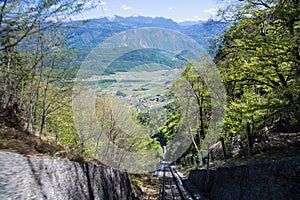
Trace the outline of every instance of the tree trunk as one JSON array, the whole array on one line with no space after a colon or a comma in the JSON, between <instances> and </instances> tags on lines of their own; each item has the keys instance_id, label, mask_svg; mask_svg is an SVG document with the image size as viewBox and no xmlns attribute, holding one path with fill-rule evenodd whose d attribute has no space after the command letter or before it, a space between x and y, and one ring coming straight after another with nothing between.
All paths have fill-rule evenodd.
<instances>
[{"instance_id":1,"label":"tree trunk","mask_svg":"<svg viewBox=\"0 0 300 200\"><path fill-rule=\"evenodd\" d=\"M6 103L6 107L8 106L10 102L9 101L9 97L8 99L6 98L10 96L10 89L11 91L10 84L10 74L11 64L12 60L10 50L8 49L6 49L6 53L5 51L7 57L6 66L6 70L4 70L4 78L3 91L3 95L2 99L4 106Z\"/></svg>"},{"instance_id":2,"label":"tree trunk","mask_svg":"<svg viewBox=\"0 0 300 200\"><path fill-rule=\"evenodd\" d=\"M252 155L252 142L251 129L250 124L251 123L247 122L246 129L247 134L248 148L248 155Z\"/></svg>"},{"instance_id":3,"label":"tree trunk","mask_svg":"<svg viewBox=\"0 0 300 200\"><path fill-rule=\"evenodd\" d=\"M209 175L209 166L210 168L209 164L210 160L209 159L209 146L207 146L207 161L206 165L207 163L206 168L206 172L205 187L205 193L209 192L208 191L209 177L210 173Z\"/></svg>"},{"instance_id":4,"label":"tree trunk","mask_svg":"<svg viewBox=\"0 0 300 200\"><path fill-rule=\"evenodd\" d=\"M51 73L52 72L50 72L47 78L46 83L44 90L43 98L42 107L42 119L40 129L39 137L41 138L43 131L46 121L47 112L48 108L46 102L47 104L47 93L49 85L49 81Z\"/></svg>"},{"instance_id":5,"label":"tree trunk","mask_svg":"<svg viewBox=\"0 0 300 200\"><path fill-rule=\"evenodd\" d=\"M31 76L31 84L29 94L29 100L28 117L26 131L28 131L31 124L32 126L33 124L33 94L34 96L33 92L35 85L35 78L36 70L36 66L34 66Z\"/></svg>"},{"instance_id":6,"label":"tree trunk","mask_svg":"<svg viewBox=\"0 0 300 200\"><path fill-rule=\"evenodd\" d=\"M200 135L202 135L203 139L205 138L204 127L204 121L203 112L203 108L202 103L204 102L204 98L202 94L201 95L201 99L200 114L200 124L201 122L200 126L201 130L200 128Z\"/></svg>"},{"instance_id":7,"label":"tree trunk","mask_svg":"<svg viewBox=\"0 0 300 200\"><path fill-rule=\"evenodd\" d=\"M224 139L222 136L220 139L223 153L224 158L226 159L227 157L226 150L225 141L224 143Z\"/></svg>"}]
</instances>

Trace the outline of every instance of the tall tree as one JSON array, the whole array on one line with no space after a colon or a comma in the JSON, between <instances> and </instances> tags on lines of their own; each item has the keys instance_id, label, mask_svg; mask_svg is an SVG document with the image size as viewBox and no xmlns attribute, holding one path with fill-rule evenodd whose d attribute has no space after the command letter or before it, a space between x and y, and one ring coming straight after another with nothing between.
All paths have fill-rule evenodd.
<instances>
[{"instance_id":1,"label":"tall tree","mask_svg":"<svg viewBox=\"0 0 300 200\"><path fill-rule=\"evenodd\" d=\"M84 10L87 10L97 5L100 1L74 0L57 0L53 1L43 0L26 0L22 1L16 0L4 0L0 2L0 104L0 109L5 109L13 105L18 105L19 110L24 110L23 114L27 124L27 129L31 128L37 130L41 137L44 130L56 130L55 126L65 127L56 123L63 123L58 120L53 120L55 113L60 114L62 109L69 106L71 98L72 81L68 80L74 75L71 52L66 44L66 35L62 27L65 26L65 21ZM47 126L47 119L49 119L49 126ZM73 123L68 125L74 127Z\"/></svg>"},{"instance_id":2,"label":"tall tree","mask_svg":"<svg viewBox=\"0 0 300 200\"><path fill-rule=\"evenodd\" d=\"M180 109L178 109L180 113L180 123L185 125L185 129L180 128L182 125L179 126L180 131L187 131L187 137L191 137L192 146L189 151L200 159L201 159L203 152L200 150L205 148L203 143L204 139L207 135L207 131L209 123L211 111L211 106L210 93L206 84L207 79L204 74L205 74L205 70L210 70L206 62L206 58L203 56L203 62L195 64L196 63L187 63L185 70L182 73L180 78L174 84L173 90L177 98L178 104L180 105ZM217 141L212 141L213 143Z\"/></svg>"},{"instance_id":3,"label":"tall tree","mask_svg":"<svg viewBox=\"0 0 300 200\"><path fill-rule=\"evenodd\" d=\"M251 133L256 132L264 126L273 122L273 119L277 120L282 119L289 120L292 125L299 128L300 120L300 75L299 71L300 53L299 32L300 24L299 20L300 6L298 0L248 0L241 2L236 1L236 6L230 5L230 9L223 13L224 18L234 20L233 24L228 31L225 32L223 40L215 60L222 73L229 97L227 110L226 127L228 132L232 134L237 134L244 135L250 138L249 144L251 147Z\"/></svg>"}]
</instances>

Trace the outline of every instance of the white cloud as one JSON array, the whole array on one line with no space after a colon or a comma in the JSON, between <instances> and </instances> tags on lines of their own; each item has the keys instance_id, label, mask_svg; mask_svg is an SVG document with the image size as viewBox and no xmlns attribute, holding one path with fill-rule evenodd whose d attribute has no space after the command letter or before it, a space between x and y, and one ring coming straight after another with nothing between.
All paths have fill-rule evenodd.
<instances>
[{"instance_id":1,"label":"white cloud","mask_svg":"<svg viewBox=\"0 0 300 200\"><path fill-rule=\"evenodd\" d=\"M126 5L122 5L121 8L124 10L130 10L134 8L131 7Z\"/></svg>"},{"instance_id":2,"label":"white cloud","mask_svg":"<svg viewBox=\"0 0 300 200\"><path fill-rule=\"evenodd\" d=\"M203 18L196 16L194 18L190 18L186 19L176 20L176 22L183 22L187 21L194 22L206 21L209 19L207 18Z\"/></svg>"},{"instance_id":3,"label":"white cloud","mask_svg":"<svg viewBox=\"0 0 300 200\"><path fill-rule=\"evenodd\" d=\"M104 6L102 5L107 5L107 2L103 1L102 2L101 0L100 5Z\"/></svg>"},{"instance_id":4,"label":"white cloud","mask_svg":"<svg viewBox=\"0 0 300 200\"><path fill-rule=\"evenodd\" d=\"M70 17L70 21L71 21L83 20L88 19L86 18L82 15L80 16L72 16Z\"/></svg>"},{"instance_id":5,"label":"white cloud","mask_svg":"<svg viewBox=\"0 0 300 200\"><path fill-rule=\"evenodd\" d=\"M48 21L49 21L53 23L56 23L60 21L61 22L65 22L77 20L81 20L84 18L81 18L73 16L60 16L58 17L50 17L45 20Z\"/></svg>"},{"instance_id":6,"label":"white cloud","mask_svg":"<svg viewBox=\"0 0 300 200\"><path fill-rule=\"evenodd\" d=\"M49 10L52 11L54 11L58 9L59 7L59 5L54 5L50 6Z\"/></svg>"},{"instance_id":7,"label":"white cloud","mask_svg":"<svg viewBox=\"0 0 300 200\"><path fill-rule=\"evenodd\" d=\"M29 8L34 9L36 8L36 5L34 4L30 4Z\"/></svg>"},{"instance_id":8,"label":"white cloud","mask_svg":"<svg viewBox=\"0 0 300 200\"><path fill-rule=\"evenodd\" d=\"M173 10L175 8L173 7L169 7L168 10Z\"/></svg>"},{"instance_id":9,"label":"white cloud","mask_svg":"<svg viewBox=\"0 0 300 200\"><path fill-rule=\"evenodd\" d=\"M134 15L130 15L133 17L137 17L142 16L136 13L132 14Z\"/></svg>"},{"instance_id":10,"label":"white cloud","mask_svg":"<svg viewBox=\"0 0 300 200\"><path fill-rule=\"evenodd\" d=\"M209 18L205 18L196 16L195 17L190 20L192 21L196 21L194 22L203 21L207 21L208 19Z\"/></svg>"},{"instance_id":11,"label":"white cloud","mask_svg":"<svg viewBox=\"0 0 300 200\"><path fill-rule=\"evenodd\" d=\"M213 15L217 13L218 9L216 8L211 8L203 11L209 13Z\"/></svg>"},{"instance_id":12,"label":"white cloud","mask_svg":"<svg viewBox=\"0 0 300 200\"><path fill-rule=\"evenodd\" d=\"M94 4L91 2L87 2L86 1L85 6L92 6Z\"/></svg>"}]
</instances>

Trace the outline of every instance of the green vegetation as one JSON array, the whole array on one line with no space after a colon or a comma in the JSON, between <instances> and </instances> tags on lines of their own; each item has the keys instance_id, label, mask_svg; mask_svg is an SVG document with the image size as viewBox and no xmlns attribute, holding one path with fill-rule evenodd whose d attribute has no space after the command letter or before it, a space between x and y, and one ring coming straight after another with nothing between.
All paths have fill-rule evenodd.
<instances>
[{"instance_id":1,"label":"green vegetation","mask_svg":"<svg viewBox=\"0 0 300 200\"><path fill-rule=\"evenodd\" d=\"M74 58L66 48L65 35L61 28L63 21L63 16L72 15L89 8L84 6L84 2L75 0L59 1L40 1L32 2L24 1L20 2L16 1L2 1L0 4L1 9L0 28L1 35L0 42L0 77L1 83L0 94L0 109L6 109L12 107L17 107L18 112L23 111L23 117L26 124L25 129L38 131L41 137L46 129L52 130L48 125L48 120L51 121L52 117L56 118L57 111L69 104L71 100L70 94L72 87L72 79L75 75L73 64Z\"/></svg>"},{"instance_id":2,"label":"green vegetation","mask_svg":"<svg viewBox=\"0 0 300 200\"><path fill-rule=\"evenodd\" d=\"M78 153L78 156L86 156L82 144L83 142L77 133L73 122L72 105L72 95L73 79L76 73L76 66L78 66L75 55L66 43L66 35L64 23L64 17L74 15L84 10L90 9L93 5L87 5L85 1L77 0L55 1L5 1L0 2L0 10L1 14L0 23L0 30L1 34L0 41L0 111L7 116L1 116L1 142L15 136L16 141L10 145L4 146L0 149L18 148L22 137L24 145L20 145L20 153L33 153L37 151L40 153L45 153L53 156L56 152L64 150L66 146ZM44 138L49 138L51 142L40 140ZM11 129L17 128L17 134L12 130ZM3 137L7 132L11 136ZM39 135L39 139L31 135ZM28 133L23 137L18 135Z\"/></svg>"},{"instance_id":3,"label":"green vegetation","mask_svg":"<svg viewBox=\"0 0 300 200\"><path fill-rule=\"evenodd\" d=\"M70 0L64 1L37 1L34 6L27 1L21 2L12 0L0 2L0 111L6 115L1 114L1 149L17 148L21 141L12 144L7 140L19 138L26 141L19 133L36 133L41 138L46 136L57 142L48 145L33 138L31 148L35 151L52 155L62 150L61 146L67 146L81 156L87 158L99 158L109 143L117 146L125 151L143 153L155 150L161 154L161 147L169 144L180 130L185 137L191 138L192 144L182 157L191 156L201 162L205 155L203 149L212 156L214 148L203 146L204 139L209 137L209 122L212 116L212 95L207 86L202 69L210 70L209 60L203 56L202 63L187 62L183 64L181 57L192 53L187 50L175 55L156 49L142 49L131 51L118 58L102 72L97 64L89 66L82 74L86 74L89 86L96 90L97 100L93 109L97 118L97 122L91 122L88 117L91 113L80 112L84 124L76 125L73 120L72 102L76 92L72 91L74 78L80 61L84 60L90 50L88 45L73 52L70 40L76 38L76 34L69 36L72 23L63 23L63 16L72 15L87 9L85 1ZM225 20L232 20L231 26L215 44L219 45L214 60L221 74L227 93L225 124L223 131L216 140L223 158L227 158L234 155L253 155L264 151L256 147L261 143L271 149L269 131L290 132L294 142L286 144L298 146L298 136L291 134L299 132L300 124L300 23L299 19L300 7L298 0L250 0L236 2L220 13ZM93 34L96 42L103 41L109 34L105 27L101 34L94 30L88 34ZM90 37L82 27L78 31L84 44L90 42ZM179 78L172 84L171 80L175 78L182 65L186 65ZM93 123L97 124L101 130L87 132L85 128L95 127ZM110 95L115 95L121 102L131 104L130 108L124 106ZM8 123L7 119L12 113L18 120ZM197 25L185 31L201 31ZM241 149L236 153L235 141L240 143ZM279 132L275 139L282 138ZM128 30L123 27L116 31ZM110 141L103 141L104 136ZM155 155L158 160L161 155ZM145 158L138 161L145 162ZM11 137L5 135L6 131ZM17 132L11 129L16 128Z\"/></svg>"},{"instance_id":4,"label":"green vegetation","mask_svg":"<svg viewBox=\"0 0 300 200\"><path fill-rule=\"evenodd\" d=\"M225 127L216 144L218 147L210 146L207 151L213 159L213 150L220 148L218 156L224 158L237 155L244 156L258 154L271 150L279 156L275 148L282 148L282 151L295 151L294 146L300 145L298 133L300 128L300 70L299 66L300 58L299 42L300 24L299 18L300 6L298 1L266 1L244 1L229 5L227 10L222 12L224 19L229 19L235 21L224 34L220 41L215 61L223 79L227 92L226 116L224 120ZM166 125L162 127L157 135L165 145L173 138L180 123L184 122L188 116L188 122L192 125L189 130L192 135L193 144L183 156L191 156L201 162L204 155L199 149L206 149L201 142L207 135L211 109L210 94L205 84L204 78L201 73L201 67L188 62L185 70L181 73L181 78L175 82L172 91L176 94L178 106L175 113L170 112ZM270 132L296 132L288 136L290 143L287 147L282 136ZM283 141L274 145L273 140ZM187 116L188 111L194 114ZM235 147L239 140L239 148ZM287 154L295 154L291 152Z\"/></svg>"},{"instance_id":5,"label":"green vegetation","mask_svg":"<svg viewBox=\"0 0 300 200\"><path fill-rule=\"evenodd\" d=\"M160 64L160 68L158 69L155 67L154 69L150 68L144 68L145 71L156 71L167 68L162 66L166 66L172 68L173 68L179 65L178 61L170 59L173 57L169 53L156 49L138 49L140 50L135 50L130 52L123 55L112 63L105 69L104 73L126 72L134 70L139 66L154 63ZM159 66L157 65L150 65L153 66Z\"/></svg>"},{"instance_id":6,"label":"green vegetation","mask_svg":"<svg viewBox=\"0 0 300 200\"><path fill-rule=\"evenodd\" d=\"M222 73L223 79L227 89L228 95L227 115L225 123L225 135L230 136L237 135L249 139L249 154L251 154L255 135L259 133L263 128L271 126L276 122L283 123L286 127L286 131L299 131L300 119L300 83L299 74L300 70L299 65L300 57L299 29L300 21L299 16L300 6L298 1L248 1L237 6L235 16L237 20L225 34L216 59L217 64Z\"/></svg>"},{"instance_id":7,"label":"green vegetation","mask_svg":"<svg viewBox=\"0 0 300 200\"><path fill-rule=\"evenodd\" d=\"M158 140L162 146L166 146L174 137L178 130L179 122L180 124L181 116L179 110L179 106L178 106L176 101L165 106L164 109L166 110L167 114L167 116L165 122L162 127L158 128L157 133L152 136Z\"/></svg>"},{"instance_id":8,"label":"green vegetation","mask_svg":"<svg viewBox=\"0 0 300 200\"><path fill-rule=\"evenodd\" d=\"M147 130L146 130L136 122L133 116L135 112L128 107L121 104L115 99L111 97L103 96L98 98L96 103L97 117L98 124L101 130L101 134L105 134L109 141L116 145L120 148L129 152L141 152L151 150L151 148L159 148L157 142L147 136ZM98 141L94 137L94 143L103 142L100 136Z\"/></svg>"}]
</instances>

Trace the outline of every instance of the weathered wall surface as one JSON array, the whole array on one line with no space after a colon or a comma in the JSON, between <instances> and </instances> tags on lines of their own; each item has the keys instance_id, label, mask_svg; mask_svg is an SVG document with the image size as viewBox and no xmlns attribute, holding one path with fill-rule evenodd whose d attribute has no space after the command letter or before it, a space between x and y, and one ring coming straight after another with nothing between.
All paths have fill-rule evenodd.
<instances>
[{"instance_id":1,"label":"weathered wall surface","mask_svg":"<svg viewBox=\"0 0 300 200\"><path fill-rule=\"evenodd\" d=\"M133 195L128 177L126 172L110 168L103 167L90 164L82 164L61 159L45 158L30 156L25 156L20 154L0 152L0 199L56 199L60 200L75 199L82 200L86 199L117 200L126 200L133 199Z\"/></svg>"},{"instance_id":2,"label":"weathered wall surface","mask_svg":"<svg viewBox=\"0 0 300 200\"><path fill-rule=\"evenodd\" d=\"M189 178L203 193L207 188L207 195L210 200L259 200L270 199L275 200L300 199L300 158L294 158L278 161L272 161L256 164L225 168L221 168L216 170L211 170L210 169L208 183L205 187L205 182L207 174L205 170L191 170Z\"/></svg>"}]
</instances>

